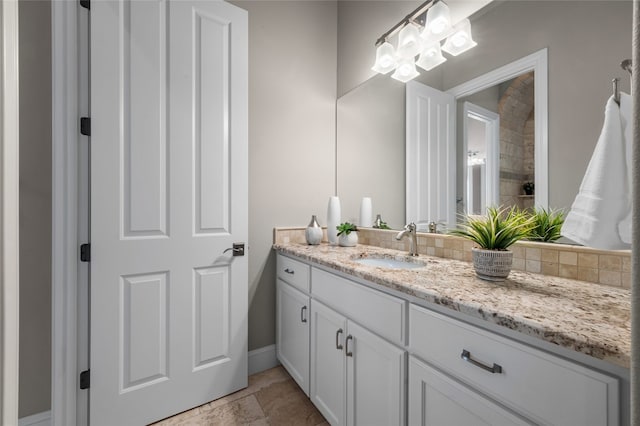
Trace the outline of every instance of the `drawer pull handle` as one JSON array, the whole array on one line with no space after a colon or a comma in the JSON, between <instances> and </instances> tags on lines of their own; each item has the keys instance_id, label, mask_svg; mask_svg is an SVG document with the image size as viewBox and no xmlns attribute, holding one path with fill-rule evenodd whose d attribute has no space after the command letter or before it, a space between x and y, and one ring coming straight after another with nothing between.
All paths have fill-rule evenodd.
<instances>
[{"instance_id":1,"label":"drawer pull handle","mask_svg":"<svg viewBox=\"0 0 640 426\"><path fill-rule=\"evenodd\" d=\"M344 333L342 329L338 329L336 333L336 349L338 350L342 350L343 348L342 344L340 344L339 339L340 334Z\"/></svg>"},{"instance_id":2,"label":"drawer pull handle","mask_svg":"<svg viewBox=\"0 0 640 426\"><path fill-rule=\"evenodd\" d=\"M353 357L353 352L351 351L349 351L349 341L353 341L353 337L352 335L348 335L345 342L346 349L345 352L346 356L351 357Z\"/></svg>"},{"instance_id":3,"label":"drawer pull handle","mask_svg":"<svg viewBox=\"0 0 640 426\"><path fill-rule=\"evenodd\" d=\"M498 374L502 374L502 367L499 365L494 363L492 367L486 365L471 358L471 353L468 351L463 349L461 356L463 360L483 369L493 374L497 373Z\"/></svg>"},{"instance_id":4,"label":"drawer pull handle","mask_svg":"<svg viewBox=\"0 0 640 426\"><path fill-rule=\"evenodd\" d=\"M287 268L283 271L288 274L292 275L296 272L293 270L289 270L291 269Z\"/></svg>"},{"instance_id":5,"label":"drawer pull handle","mask_svg":"<svg viewBox=\"0 0 640 426\"><path fill-rule=\"evenodd\" d=\"M305 313L307 309L307 306L303 306L301 309L301 322L306 324L307 320Z\"/></svg>"}]
</instances>

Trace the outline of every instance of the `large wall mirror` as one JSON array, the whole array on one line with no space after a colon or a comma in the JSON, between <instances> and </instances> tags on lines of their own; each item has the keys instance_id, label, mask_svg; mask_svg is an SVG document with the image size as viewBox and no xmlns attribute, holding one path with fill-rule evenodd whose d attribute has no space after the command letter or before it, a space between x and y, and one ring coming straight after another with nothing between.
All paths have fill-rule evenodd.
<instances>
[{"instance_id":1,"label":"large wall mirror","mask_svg":"<svg viewBox=\"0 0 640 426\"><path fill-rule=\"evenodd\" d=\"M629 78L619 66L621 60L631 56L632 1L506 1L492 3L471 17L472 27L478 46L462 55L453 57L432 72L424 72L416 80L428 86L454 95L457 103L456 183L455 193L457 210L479 209L497 197L501 204L512 204L527 207L533 204L568 210L574 199L598 138L604 118L604 106L611 93L611 78L621 77L622 91L629 92ZM375 75L337 99L337 157L338 194L343 200L343 211L348 218L357 217L359 201L363 196L372 196L375 213L380 213L394 229L405 225L407 200L420 195L412 192L406 182L408 154L406 143L405 85L383 75ZM506 150L502 139L499 152L491 151L491 141L497 133L504 140L500 127L517 125L520 130ZM545 50L546 70L536 72L533 65L516 71L513 65L525 61L540 60ZM531 105L522 106L523 100L505 100L505 93L514 91L533 98ZM503 118L500 103L503 109L520 108L517 120ZM399 19L411 9L404 1L397 4ZM523 182L535 182L533 194L524 193ZM500 165L499 172L487 173L486 167L491 163ZM375 7L377 2L363 2L362 8ZM496 76L500 69L507 70L510 65L514 69ZM483 135L484 150L480 148L479 135ZM546 100L538 96L544 92L549 96ZM371 64L354 64L367 69Z\"/></svg>"}]
</instances>

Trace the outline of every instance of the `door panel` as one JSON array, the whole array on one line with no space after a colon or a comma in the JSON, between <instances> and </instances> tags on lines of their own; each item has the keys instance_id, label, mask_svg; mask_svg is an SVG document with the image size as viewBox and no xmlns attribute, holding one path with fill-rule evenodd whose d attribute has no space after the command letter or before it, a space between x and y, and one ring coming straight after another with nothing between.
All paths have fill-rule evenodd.
<instances>
[{"instance_id":1,"label":"door panel","mask_svg":"<svg viewBox=\"0 0 640 426\"><path fill-rule=\"evenodd\" d=\"M401 425L405 424L405 403L406 393L405 384L406 352L363 328L353 322L349 321L348 326L348 334L354 337L350 340L348 349L352 356L347 357L347 404L348 422L349 426Z\"/></svg>"},{"instance_id":2,"label":"door panel","mask_svg":"<svg viewBox=\"0 0 640 426\"><path fill-rule=\"evenodd\" d=\"M345 377L346 364L344 348L346 335L346 318L313 299L311 306L311 374L310 381L311 387L310 398L329 423L335 426L346 424L346 382Z\"/></svg>"},{"instance_id":3,"label":"door panel","mask_svg":"<svg viewBox=\"0 0 640 426\"><path fill-rule=\"evenodd\" d=\"M222 1L92 1L91 16L91 109L92 113L91 162L91 375L90 408L91 424L143 424L167 417L247 386L247 257L235 257L223 250L247 238L247 12Z\"/></svg>"},{"instance_id":4,"label":"door panel","mask_svg":"<svg viewBox=\"0 0 640 426\"><path fill-rule=\"evenodd\" d=\"M122 278L122 303L119 310L123 313L122 322L123 326L121 343L123 366L121 379L123 393L138 387L142 387L167 378L167 360L169 355L167 290L169 285L168 274L164 273L141 275Z\"/></svg>"},{"instance_id":5,"label":"door panel","mask_svg":"<svg viewBox=\"0 0 640 426\"><path fill-rule=\"evenodd\" d=\"M195 278L193 295L194 329L194 369L204 368L214 363L229 360L230 333L229 308L231 304L229 282L229 269L226 265L221 267L197 269L193 272Z\"/></svg>"},{"instance_id":6,"label":"door panel","mask_svg":"<svg viewBox=\"0 0 640 426\"><path fill-rule=\"evenodd\" d=\"M120 142L123 146L121 156L123 176L122 201L124 216L124 237L167 236L168 206L168 176L166 128L168 124L167 92L168 82L168 59L166 53L168 25L167 17L168 1L134 1L120 3L121 12L119 36L123 45L119 52L119 60L121 77L119 89L122 101L121 131Z\"/></svg>"},{"instance_id":7,"label":"door panel","mask_svg":"<svg viewBox=\"0 0 640 426\"><path fill-rule=\"evenodd\" d=\"M455 226L456 220L456 149L455 126L456 118L455 101L453 96L412 80L406 86L407 183L407 223L414 222L419 225L419 230L427 231L426 224L432 221L446 223L448 227Z\"/></svg>"},{"instance_id":8,"label":"door panel","mask_svg":"<svg viewBox=\"0 0 640 426\"><path fill-rule=\"evenodd\" d=\"M229 78L229 52L230 27L228 23L197 8L194 12L195 24L194 63L194 73L193 98L195 102L195 143L196 157L194 178L196 190L196 234L206 233L231 232L229 228L229 194L228 189L230 181L229 168L229 130L227 124L230 115L228 94Z\"/></svg>"},{"instance_id":9,"label":"door panel","mask_svg":"<svg viewBox=\"0 0 640 426\"><path fill-rule=\"evenodd\" d=\"M309 313L310 297L290 286L279 278L277 282L276 337L277 355L279 360L302 389L309 397L309 319L311 314Z\"/></svg>"}]
</instances>

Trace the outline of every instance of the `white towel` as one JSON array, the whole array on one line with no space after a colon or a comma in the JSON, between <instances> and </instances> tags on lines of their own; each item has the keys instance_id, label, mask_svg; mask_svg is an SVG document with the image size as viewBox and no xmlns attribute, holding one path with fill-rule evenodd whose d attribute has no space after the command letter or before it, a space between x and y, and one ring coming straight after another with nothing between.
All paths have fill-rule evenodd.
<instances>
[{"instance_id":1,"label":"white towel","mask_svg":"<svg viewBox=\"0 0 640 426\"><path fill-rule=\"evenodd\" d=\"M576 198L562 228L562 235L583 245L600 249L630 249L631 175L630 169L631 153L631 103L630 96L622 93L620 107L611 96L606 105L604 125Z\"/></svg>"},{"instance_id":2,"label":"white towel","mask_svg":"<svg viewBox=\"0 0 640 426\"><path fill-rule=\"evenodd\" d=\"M620 106L621 123L623 130L623 136L625 144L625 152L627 180L626 181L628 185L626 190L628 207L627 208L627 213L623 220L619 223L618 228L621 240L625 243L630 245L632 241L631 233L632 231L632 169L632 125L633 121L632 112L632 97L624 93L621 93Z\"/></svg>"}]
</instances>

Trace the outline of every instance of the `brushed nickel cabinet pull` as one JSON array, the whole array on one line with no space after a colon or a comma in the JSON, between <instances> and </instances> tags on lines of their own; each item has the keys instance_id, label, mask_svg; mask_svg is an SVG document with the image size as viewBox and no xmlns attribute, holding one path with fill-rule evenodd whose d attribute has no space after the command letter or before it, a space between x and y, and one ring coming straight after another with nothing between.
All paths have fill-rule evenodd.
<instances>
[{"instance_id":1,"label":"brushed nickel cabinet pull","mask_svg":"<svg viewBox=\"0 0 640 426\"><path fill-rule=\"evenodd\" d=\"M480 368L493 374L502 374L502 368L499 364L494 363L492 367L490 367L476 360L472 359L471 354L468 350L463 349L461 354L461 358L465 361L471 363L471 364Z\"/></svg>"},{"instance_id":2,"label":"brushed nickel cabinet pull","mask_svg":"<svg viewBox=\"0 0 640 426\"><path fill-rule=\"evenodd\" d=\"M345 342L346 349L345 352L346 356L351 357L353 357L353 352L351 351L349 351L349 341L353 341L353 337L352 335L348 335Z\"/></svg>"},{"instance_id":3,"label":"brushed nickel cabinet pull","mask_svg":"<svg viewBox=\"0 0 640 426\"><path fill-rule=\"evenodd\" d=\"M340 344L339 339L340 334L344 333L343 332L343 329L338 329L336 333L336 349L338 350L342 350L343 348L342 344Z\"/></svg>"},{"instance_id":4,"label":"brushed nickel cabinet pull","mask_svg":"<svg viewBox=\"0 0 640 426\"><path fill-rule=\"evenodd\" d=\"M301 309L301 322L306 324L307 320L305 313L307 309L307 306L303 306Z\"/></svg>"}]
</instances>

